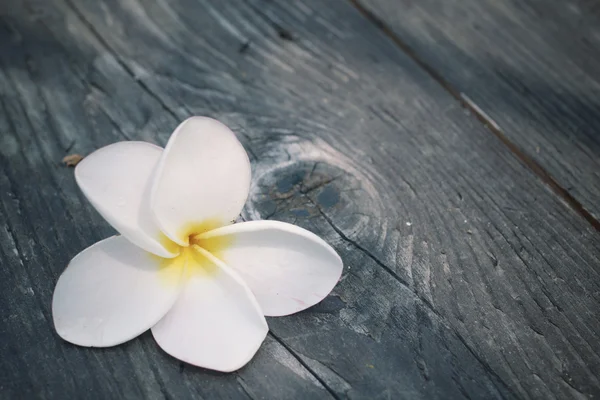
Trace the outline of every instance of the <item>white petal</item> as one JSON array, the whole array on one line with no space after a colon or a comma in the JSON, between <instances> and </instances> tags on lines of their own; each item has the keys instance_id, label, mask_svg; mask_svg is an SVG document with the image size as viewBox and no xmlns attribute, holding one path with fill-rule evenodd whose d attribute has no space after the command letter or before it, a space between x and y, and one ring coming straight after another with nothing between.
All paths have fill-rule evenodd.
<instances>
[{"instance_id":1,"label":"white petal","mask_svg":"<svg viewBox=\"0 0 600 400\"><path fill-rule=\"evenodd\" d=\"M159 323L152 328L152 333L160 347L169 354L181 360L194 365L218 371L231 372L244 366L254 355L266 336L268 329L264 316L251 292L234 272L203 249L199 249L205 260L204 271L195 273L189 278L180 297L174 306Z\"/></svg>"},{"instance_id":2,"label":"white petal","mask_svg":"<svg viewBox=\"0 0 600 400\"><path fill-rule=\"evenodd\" d=\"M152 194L151 206L160 227L167 236L181 245L187 245L188 235L196 232L194 227L211 226L222 226L230 223L239 215L248 195L251 174L250 165L247 154L233 132L220 122L209 118L199 117L192 117L181 123L172 135L165 149L157 169Z\"/></svg>"},{"instance_id":3,"label":"white petal","mask_svg":"<svg viewBox=\"0 0 600 400\"><path fill-rule=\"evenodd\" d=\"M62 338L72 343L83 346L104 347L116 345L132 339L156 324L172 306L176 300L181 288L180 282L183 268L163 267L160 258L150 254L135 246L122 236L113 236L89 247L74 257L58 280L53 296L52 311L56 330Z\"/></svg>"},{"instance_id":4,"label":"white petal","mask_svg":"<svg viewBox=\"0 0 600 400\"><path fill-rule=\"evenodd\" d=\"M159 147L149 143L141 142L119 142L100 149L85 157L77 166L75 170L76 181L85 195L98 211L115 229L132 242L142 248L162 257L174 257L178 252L175 245L162 235L150 211L149 201L153 172L159 160L163 150Z\"/></svg>"},{"instance_id":5,"label":"white petal","mask_svg":"<svg viewBox=\"0 0 600 400\"><path fill-rule=\"evenodd\" d=\"M253 292L266 316L279 316L291 314L305 309L317 303L329 294L340 278L343 267L342 261L333 248L315 234L294 225L276 221L251 221L223 227L201 235L201 245L211 251L239 274Z\"/></svg>"}]
</instances>

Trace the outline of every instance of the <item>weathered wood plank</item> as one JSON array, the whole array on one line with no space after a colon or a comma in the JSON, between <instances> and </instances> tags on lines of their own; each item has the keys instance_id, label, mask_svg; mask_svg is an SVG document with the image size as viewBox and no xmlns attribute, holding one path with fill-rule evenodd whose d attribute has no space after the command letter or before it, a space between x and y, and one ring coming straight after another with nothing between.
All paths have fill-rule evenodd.
<instances>
[{"instance_id":1,"label":"weathered wood plank","mask_svg":"<svg viewBox=\"0 0 600 400\"><path fill-rule=\"evenodd\" d=\"M10 41L2 41L0 87L4 107L1 163L6 176L0 183L6 235L0 237L3 265L23 265L17 272L1 269L3 310L2 351L2 394L26 392L40 396L93 394L99 397L235 397L300 398L328 396L369 398L540 397L575 397L597 393L600 367L598 332L600 239L579 216L569 210L446 92L346 2L196 2L174 1L50 3L33 1L28 14L15 5L1 25ZM192 114L212 115L232 126L252 156L254 183L244 219L271 218L295 222L320 234L336 247L347 264L343 280L324 303L298 315L268 320L274 335L251 364L234 375L221 375L186 366L180 374L179 363L160 352L147 335L124 346L108 350L80 349L58 340L49 322L51 292L64 264L79 250L110 233L110 229L81 197L68 170L56 166L68 147L82 154L123 137L141 138L163 144L177 120Z\"/></svg>"},{"instance_id":2,"label":"weathered wood plank","mask_svg":"<svg viewBox=\"0 0 600 400\"><path fill-rule=\"evenodd\" d=\"M590 213L600 221L600 144L598 133L600 127L600 10L593 2L582 0L557 1L533 0L466 0L427 0L423 1L357 0L363 6L391 28L414 53L462 95L465 101L482 110L488 119L496 123L504 135L540 165Z\"/></svg>"},{"instance_id":3,"label":"weathered wood plank","mask_svg":"<svg viewBox=\"0 0 600 400\"><path fill-rule=\"evenodd\" d=\"M100 146L133 136L163 143L177 122L140 88L118 65L114 59L99 52L98 43L87 37L88 52L80 52L57 40L38 18L15 5L16 15L2 15L0 49L0 166L2 170L0 177L0 261L0 318L0 398L12 399L25 398L142 398L146 399L223 398L263 398L265 393L274 398L332 398L319 381L275 339L269 336L249 368L230 375L210 372L200 372L162 353L148 332L139 339L112 349L84 349L64 343L54 332L50 309L53 288L59 275L74 254L95 242L114 233L81 195L74 181L72 171L60 165L61 157L74 150L86 153ZM74 21L76 32L86 34L80 22Z\"/></svg>"}]
</instances>

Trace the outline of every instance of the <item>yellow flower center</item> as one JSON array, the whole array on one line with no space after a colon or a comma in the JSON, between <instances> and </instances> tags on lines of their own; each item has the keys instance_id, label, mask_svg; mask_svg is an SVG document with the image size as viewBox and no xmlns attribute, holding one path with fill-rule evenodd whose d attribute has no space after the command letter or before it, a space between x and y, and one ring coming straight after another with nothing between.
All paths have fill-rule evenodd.
<instances>
[{"instance_id":1,"label":"yellow flower center","mask_svg":"<svg viewBox=\"0 0 600 400\"><path fill-rule=\"evenodd\" d=\"M162 239L162 244L170 251L175 252L179 252L179 255L173 258L160 258L161 262L160 273L166 284L176 284L179 278L183 273L183 278L186 280L194 276L202 274L214 274L218 271L218 267L215 263L204 251L219 259L223 260L223 252L232 242L232 236L226 235L215 237L205 237L205 233L224 225L218 221L211 220L198 223L189 223L180 230L179 238L189 245L181 246L171 240L164 235Z\"/></svg>"}]
</instances>

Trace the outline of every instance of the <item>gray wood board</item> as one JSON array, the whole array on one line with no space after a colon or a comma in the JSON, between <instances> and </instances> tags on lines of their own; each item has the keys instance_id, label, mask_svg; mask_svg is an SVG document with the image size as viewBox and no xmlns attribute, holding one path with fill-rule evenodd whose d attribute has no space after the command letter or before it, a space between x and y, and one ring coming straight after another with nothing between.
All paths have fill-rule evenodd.
<instances>
[{"instance_id":1,"label":"gray wood board","mask_svg":"<svg viewBox=\"0 0 600 400\"><path fill-rule=\"evenodd\" d=\"M512 142L540 165L596 219L600 219L600 64L600 10L596 2L581 0L558 1L552 0L425 0L421 1L399 0L357 0L368 10L392 29L403 42L410 47L419 58L433 69L468 101L480 109Z\"/></svg>"},{"instance_id":2,"label":"gray wood board","mask_svg":"<svg viewBox=\"0 0 600 400\"><path fill-rule=\"evenodd\" d=\"M8 398L27 394L41 398L71 397L184 398L346 398L565 398L596 394L600 391L599 290L600 239L586 222L564 205L487 130L348 2L327 2L89 1L73 3L40 1L13 2L3 9L0 23L1 167L1 256L0 395ZM254 182L243 219L275 219L293 222L321 235L338 250L345 263L343 278L330 296L316 307L293 316L269 319L271 334L254 360L235 374L219 374L184 365L164 354L148 335L111 349L86 349L66 344L53 332L50 305L54 284L68 261L80 250L113 232L76 188L71 170L58 165L66 153L86 153L116 140L137 139L164 145L176 123L192 114L214 116L232 127L251 155Z\"/></svg>"}]
</instances>

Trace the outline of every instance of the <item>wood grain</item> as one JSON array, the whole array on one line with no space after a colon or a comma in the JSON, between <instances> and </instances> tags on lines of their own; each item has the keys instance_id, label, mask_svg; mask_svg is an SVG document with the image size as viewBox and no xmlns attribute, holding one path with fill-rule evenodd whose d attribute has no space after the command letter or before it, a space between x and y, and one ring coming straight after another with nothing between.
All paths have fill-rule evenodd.
<instances>
[{"instance_id":1,"label":"wood grain","mask_svg":"<svg viewBox=\"0 0 600 400\"><path fill-rule=\"evenodd\" d=\"M580 207L597 221L593 224L600 228L600 143L598 133L600 126L599 104L600 82L600 10L594 2L582 0L557 1L521 0L496 1L492 0L429 0L421 1L357 0L356 2L390 28L411 52L434 71L472 108L480 111L491 126L496 128L528 158L546 170L540 174L552 185L556 182L576 208Z\"/></svg>"},{"instance_id":2,"label":"wood grain","mask_svg":"<svg viewBox=\"0 0 600 400\"><path fill-rule=\"evenodd\" d=\"M0 161L4 172L0 181L2 228L0 235L1 334L0 389L1 397L178 398L582 398L599 393L600 343L598 336L600 240L596 231L565 205L435 81L347 2L187 1L38 1L13 2L2 10L0 55L1 132ZM55 281L72 255L113 232L76 189L71 170L59 165L66 153L86 153L116 140L141 139L163 145L177 122L192 114L208 115L224 121L236 132L251 156L254 182L243 219L277 219L296 223L321 235L339 251L346 265L342 280L327 299L311 309L289 317L269 319L271 334L255 359L239 372L227 376L184 365L162 353L148 334L113 349L83 349L59 340L51 325L50 302Z\"/></svg>"}]
</instances>

